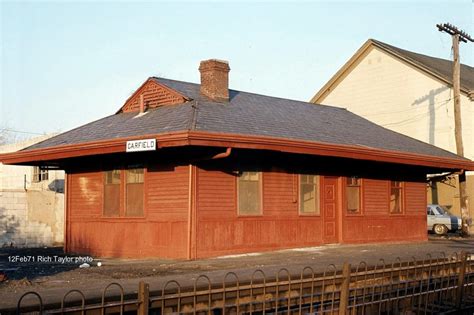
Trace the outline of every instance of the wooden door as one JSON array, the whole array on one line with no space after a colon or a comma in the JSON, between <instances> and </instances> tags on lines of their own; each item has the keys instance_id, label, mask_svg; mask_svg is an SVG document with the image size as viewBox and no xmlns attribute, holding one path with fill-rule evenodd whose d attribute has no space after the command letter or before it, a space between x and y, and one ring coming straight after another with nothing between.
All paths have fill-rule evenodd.
<instances>
[{"instance_id":1,"label":"wooden door","mask_svg":"<svg viewBox=\"0 0 474 315\"><path fill-rule=\"evenodd\" d=\"M323 242L326 244L339 243L338 234L338 181L337 177L323 177L321 193L322 193L322 205L323 227Z\"/></svg>"}]
</instances>

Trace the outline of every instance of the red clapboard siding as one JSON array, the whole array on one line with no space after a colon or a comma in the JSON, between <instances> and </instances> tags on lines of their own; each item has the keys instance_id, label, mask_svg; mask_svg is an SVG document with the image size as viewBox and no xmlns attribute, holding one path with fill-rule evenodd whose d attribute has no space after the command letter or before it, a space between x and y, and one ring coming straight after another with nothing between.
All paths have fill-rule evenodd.
<instances>
[{"instance_id":1,"label":"red clapboard siding","mask_svg":"<svg viewBox=\"0 0 474 315\"><path fill-rule=\"evenodd\" d=\"M264 172L262 181L263 214L256 216L238 216L236 200L236 177L228 172L198 169L197 192L197 211L198 215L197 232L197 258L229 254L271 250L283 248L306 246L312 246L321 244L321 221L319 216L299 216L297 206L294 200L295 191L293 174L278 172Z\"/></svg>"},{"instance_id":2,"label":"red clapboard siding","mask_svg":"<svg viewBox=\"0 0 474 315\"><path fill-rule=\"evenodd\" d=\"M405 185L405 196L406 214L416 214L425 215L426 211L427 202L426 193L426 184L424 183L407 182Z\"/></svg>"},{"instance_id":3,"label":"red clapboard siding","mask_svg":"<svg viewBox=\"0 0 474 315\"><path fill-rule=\"evenodd\" d=\"M188 193L189 195L189 168L186 166L178 166L173 168L165 167L155 169L147 171L146 185L147 189L146 193L147 209L148 219L162 221L187 221L189 202Z\"/></svg>"},{"instance_id":4,"label":"red clapboard siding","mask_svg":"<svg viewBox=\"0 0 474 315\"><path fill-rule=\"evenodd\" d=\"M346 217L344 224L343 243L356 243L379 242L390 242L412 240L417 240L422 241L427 239L426 224L426 218L423 216L410 216L409 220L407 216L372 216L350 217Z\"/></svg>"},{"instance_id":5,"label":"red clapboard siding","mask_svg":"<svg viewBox=\"0 0 474 315\"><path fill-rule=\"evenodd\" d=\"M367 240L367 229L366 220L364 216L345 216L343 219L343 242L351 243L352 242L363 242Z\"/></svg>"},{"instance_id":6,"label":"red clapboard siding","mask_svg":"<svg viewBox=\"0 0 474 315\"><path fill-rule=\"evenodd\" d=\"M279 172L266 172L263 176L263 188L264 186L263 202L266 210L265 215L287 215L295 217L297 214L297 203L293 202L296 197L296 187L296 183L297 177L295 175ZM296 177L294 180L293 177Z\"/></svg>"},{"instance_id":7,"label":"red clapboard siding","mask_svg":"<svg viewBox=\"0 0 474 315\"><path fill-rule=\"evenodd\" d=\"M384 215L389 213L389 206L388 202L389 198L389 186L390 182L385 180L363 179L363 197L364 195L363 206L364 212L366 215L375 214L384 214Z\"/></svg>"},{"instance_id":8,"label":"red clapboard siding","mask_svg":"<svg viewBox=\"0 0 474 315\"><path fill-rule=\"evenodd\" d=\"M213 220L217 218L228 219L236 217L236 207L235 176L221 171L210 171L198 169L197 180L197 213L199 221L209 219Z\"/></svg>"},{"instance_id":9,"label":"red clapboard siding","mask_svg":"<svg viewBox=\"0 0 474 315\"><path fill-rule=\"evenodd\" d=\"M145 216L141 218L103 218L102 213L103 172L74 173L70 175L68 184L69 204L67 249L73 252L109 257L142 257L187 258L188 253L189 179L189 166L178 166L161 165L148 168L145 177ZM236 176L225 170L220 171L197 168L195 206L195 237L196 259L221 255L321 245L323 241L322 228L323 216L304 216L298 214L298 177L292 174L274 171L263 173L262 182L263 214L255 216L238 216ZM389 180L363 179L363 206L361 215L346 215L344 208L338 210L342 218L342 243L390 242L397 241L421 241L427 239L425 207L426 203L426 192L424 183L404 182L404 214L392 216L389 212ZM341 198L337 204L345 204Z\"/></svg>"},{"instance_id":10,"label":"red clapboard siding","mask_svg":"<svg viewBox=\"0 0 474 315\"><path fill-rule=\"evenodd\" d=\"M71 219L75 218L86 217L90 218L101 216L102 212L103 176L103 172L87 172L89 173L74 174L70 174L70 187L68 187L68 192L70 200L69 212Z\"/></svg>"},{"instance_id":11,"label":"red clapboard siding","mask_svg":"<svg viewBox=\"0 0 474 315\"><path fill-rule=\"evenodd\" d=\"M173 234L172 231L186 230L187 222L176 223L142 222L132 222L116 220L114 221L105 221L71 222L70 226L71 232L71 237L69 250L78 253L85 253L102 257L151 257L174 258L186 258L186 237L181 236L184 234ZM107 230L107 234L102 232Z\"/></svg>"},{"instance_id":12,"label":"red clapboard siding","mask_svg":"<svg viewBox=\"0 0 474 315\"><path fill-rule=\"evenodd\" d=\"M416 240L427 240L425 206L426 208L426 189L424 183L408 182L404 182L405 198L405 212L400 215L391 215L389 212L389 187L390 181L367 179L363 179L363 185L364 207L361 215L344 216L343 223L343 243L352 243L385 242Z\"/></svg>"},{"instance_id":13,"label":"red clapboard siding","mask_svg":"<svg viewBox=\"0 0 474 315\"><path fill-rule=\"evenodd\" d=\"M141 218L107 218L102 216L103 172L73 174L67 190L71 195L69 211L70 213L68 225L69 235L67 247L71 252L84 253L106 257L144 257L187 258L187 237L188 225L187 221L188 205L188 169L185 165L177 167L164 167L147 171L145 181L145 216Z\"/></svg>"}]
</instances>

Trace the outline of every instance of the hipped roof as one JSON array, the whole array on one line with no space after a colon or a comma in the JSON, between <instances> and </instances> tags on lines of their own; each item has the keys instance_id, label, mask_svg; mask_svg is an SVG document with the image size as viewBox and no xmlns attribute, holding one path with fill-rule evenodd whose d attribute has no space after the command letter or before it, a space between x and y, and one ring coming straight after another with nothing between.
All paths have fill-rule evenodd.
<instances>
[{"instance_id":1,"label":"hipped roof","mask_svg":"<svg viewBox=\"0 0 474 315\"><path fill-rule=\"evenodd\" d=\"M124 152L126 140L154 137L158 140L159 146L200 145L276 150L280 151L344 157L455 169L474 169L474 163L447 151L381 127L345 109L262 95L234 90L230 90L230 102L215 102L200 94L200 85L192 83L153 77L148 79L165 86L183 95L188 101L180 104L160 106L140 115L135 112L118 113L95 121L26 148L15 155L0 157L5 163L25 163L35 161L104 153Z\"/></svg>"}]
</instances>

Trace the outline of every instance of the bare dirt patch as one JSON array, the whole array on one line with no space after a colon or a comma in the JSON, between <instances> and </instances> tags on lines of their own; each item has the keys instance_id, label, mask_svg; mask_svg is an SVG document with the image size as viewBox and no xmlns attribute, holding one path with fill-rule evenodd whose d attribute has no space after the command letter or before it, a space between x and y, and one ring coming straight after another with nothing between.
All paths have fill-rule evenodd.
<instances>
[{"instance_id":1,"label":"bare dirt patch","mask_svg":"<svg viewBox=\"0 0 474 315\"><path fill-rule=\"evenodd\" d=\"M272 252L230 256L194 261L183 261L152 259L143 260L121 259L101 259L94 256L88 268L79 268L80 263L38 262L38 261L26 263L14 262L8 257L39 256L75 257L76 256L64 253L61 248L48 248L26 249L4 248L0 249L0 271L4 272L8 279L0 283L0 308L14 305L20 295L27 291L37 291L49 302L59 300L69 289L80 289L88 296L100 295L104 287L111 282L117 282L124 286L125 291L136 291L138 281L142 280L149 283L152 290L159 290L167 280L176 280L183 285L193 285L195 279L200 275L208 275L212 281L221 282L228 271L236 272L241 280L250 278L256 269L262 269L267 276L273 276L282 268L287 268L291 274L298 275L304 267L311 266L315 271L323 272L330 263L339 267L346 261L356 266L361 260L374 265L379 263L381 258L388 263L394 262L398 256L403 260L424 259L430 255L434 258L462 251L472 251L474 247L474 238L462 238L455 236L444 237L430 236L428 242L387 244L338 245L283 250ZM101 266L96 265L100 262Z\"/></svg>"}]
</instances>

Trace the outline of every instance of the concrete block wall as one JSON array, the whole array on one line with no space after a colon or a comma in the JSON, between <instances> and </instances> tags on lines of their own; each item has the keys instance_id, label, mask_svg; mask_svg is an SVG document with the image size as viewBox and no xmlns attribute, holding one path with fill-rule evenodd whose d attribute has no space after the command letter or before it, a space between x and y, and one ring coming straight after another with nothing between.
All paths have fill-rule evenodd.
<instances>
[{"instance_id":1,"label":"concrete block wall","mask_svg":"<svg viewBox=\"0 0 474 315\"><path fill-rule=\"evenodd\" d=\"M37 247L59 245L63 243L63 230L64 222L62 209L64 200L63 194L59 194L52 192L33 192L40 195L47 194L54 202L48 205L38 203L32 206L32 201L37 202L38 196L31 196L32 192L22 191L3 191L0 200L0 246L31 247ZM41 207L41 211L36 210Z\"/></svg>"},{"instance_id":2,"label":"concrete block wall","mask_svg":"<svg viewBox=\"0 0 474 315\"><path fill-rule=\"evenodd\" d=\"M20 166L4 165L0 163L0 246L31 247L62 245L64 240L64 171L49 171L49 179L37 183L33 182L33 166ZM16 151L40 141L45 140L49 136L45 136L15 144L0 146L0 153Z\"/></svg>"}]
</instances>

